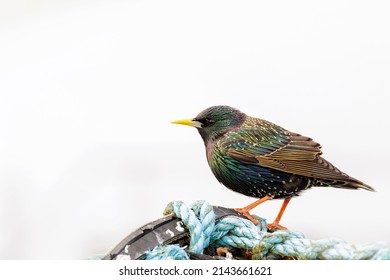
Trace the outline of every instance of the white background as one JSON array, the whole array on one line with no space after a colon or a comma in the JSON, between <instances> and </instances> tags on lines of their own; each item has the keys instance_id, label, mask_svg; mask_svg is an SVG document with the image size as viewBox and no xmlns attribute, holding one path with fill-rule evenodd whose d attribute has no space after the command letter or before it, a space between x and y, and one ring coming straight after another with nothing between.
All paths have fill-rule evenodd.
<instances>
[{"instance_id":1,"label":"white background","mask_svg":"<svg viewBox=\"0 0 390 280\"><path fill-rule=\"evenodd\" d=\"M377 193L320 188L312 189L292 201L286 211L282 224L313 239L336 237L359 244L390 240L389 187L390 67L390 8L387 1L121 1L89 1L2 0L0 4L0 259L82 259L95 254L103 254L134 229L162 216L163 208L172 200L182 200L188 203L201 199L227 207L241 207L255 200L228 190L218 183L207 166L203 143L195 129L170 124L171 120L193 117L206 107L222 104L231 105L251 115L269 120L290 130L310 137L322 144L325 158L345 172L374 187ZM270 220L274 218L283 201L272 201L256 208L253 212Z\"/></svg>"}]
</instances>

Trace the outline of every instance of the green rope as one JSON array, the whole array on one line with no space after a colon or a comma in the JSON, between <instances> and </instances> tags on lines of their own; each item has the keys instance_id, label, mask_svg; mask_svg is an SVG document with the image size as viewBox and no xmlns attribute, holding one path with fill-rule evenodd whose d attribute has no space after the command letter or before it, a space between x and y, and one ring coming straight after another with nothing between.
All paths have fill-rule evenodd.
<instances>
[{"instance_id":1,"label":"green rope","mask_svg":"<svg viewBox=\"0 0 390 280\"><path fill-rule=\"evenodd\" d=\"M382 243L375 243L364 246L354 245L338 239L330 239L312 240L305 238L303 234L293 232L286 230L278 230L274 232L267 232L265 219L259 218L259 224L255 225L249 220L234 216L228 216L215 223L215 215L211 206L206 201L197 201L190 207L180 201L174 201L169 204L164 213L166 215L172 213L182 219L183 224L189 229L190 235L190 242L188 251L193 253L202 254L206 248L210 248L227 247L231 249L244 249L251 253L252 259L263 259L272 254L277 255L285 259L291 259L312 260L316 259L339 260L365 260L369 259L378 260L390 260L390 244ZM184 248L177 245L165 245L159 246L150 251L146 251L146 259L150 260L155 259L190 259Z\"/></svg>"}]
</instances>

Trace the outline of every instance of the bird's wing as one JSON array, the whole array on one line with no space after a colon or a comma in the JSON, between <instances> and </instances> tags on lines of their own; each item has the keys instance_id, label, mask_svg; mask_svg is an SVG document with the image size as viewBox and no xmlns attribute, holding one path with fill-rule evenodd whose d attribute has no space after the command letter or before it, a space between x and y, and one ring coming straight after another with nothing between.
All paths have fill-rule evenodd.
<instances>
[{"instance_id":1,"label":"bird's wing","mask_svg":"<svg viewBox=\"0 0 390 280\"><path fill-rule=\"evenodd\" d=\"M339 170L320 156L322 154L320 144L314 142L311 138L287 131L279 127L255 127L243 127L237 130L231 132L218 143L219 148L232 157L244 163L258 165L294 174L310 177L331 180L345 180L350 177Z\"/></svg>"}]
</instances>

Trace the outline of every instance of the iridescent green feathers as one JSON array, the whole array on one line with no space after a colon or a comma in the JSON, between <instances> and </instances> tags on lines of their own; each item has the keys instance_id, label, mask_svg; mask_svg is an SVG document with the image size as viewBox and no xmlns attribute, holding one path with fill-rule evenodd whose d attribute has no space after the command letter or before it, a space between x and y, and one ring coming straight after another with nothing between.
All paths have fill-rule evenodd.
<instances>
[{"instance_id":1,"label":"iridescent green feathers","mask_svg":"<svg viewBox=\"0 0 390 280\"><path fill-rule=\"evenodd\" d=\"M227 106L216 106L207 109L200 113L194 120L203 124L198 129L205 143L210 166L217 178L226 185L226 179L216 175L227 176L226 173L237 171L235 176L246 176L241 170L245 167L246 172L253 173L249 166L257 166L268 169L285 173L307 177L310 185L329 186L354 189L359 188L373 190L371 187L345 174L321 157L321 146L310 138L286 130L279 126L265 120L250 117L235 109ZM224 157L228 164L216 164L210 161L216 160L212 155L216 152ZM310 186L298 186L298 191ZM223 168L229 170L213 170L216 168ZM253 172L259 172L258 168L254 168ZM263 187L259 182L259 188ZM228 178L230 182L233 178ZM231 177L232 173L227 175Z\"/></svg>"}]
</instances>

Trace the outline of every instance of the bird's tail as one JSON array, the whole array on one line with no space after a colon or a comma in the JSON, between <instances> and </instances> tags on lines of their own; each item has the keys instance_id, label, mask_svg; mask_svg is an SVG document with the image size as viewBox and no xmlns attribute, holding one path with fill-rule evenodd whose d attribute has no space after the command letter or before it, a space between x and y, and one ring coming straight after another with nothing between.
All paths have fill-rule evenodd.
<instances>
[{"instance_id":1,"label":"bird's tail","mask_svg":"<svg viewBox=\"0 0 390 280\"><path fill-rule=\"evenodd\" d=\"M342 180L331 180L319 179L315 179L315 185L320 186L328 186L337 188L352 189L364 189L370 191L375 191L375 189L368 185L354 178L350 177L348 179Z\"/></svg>"}]
</instances>

